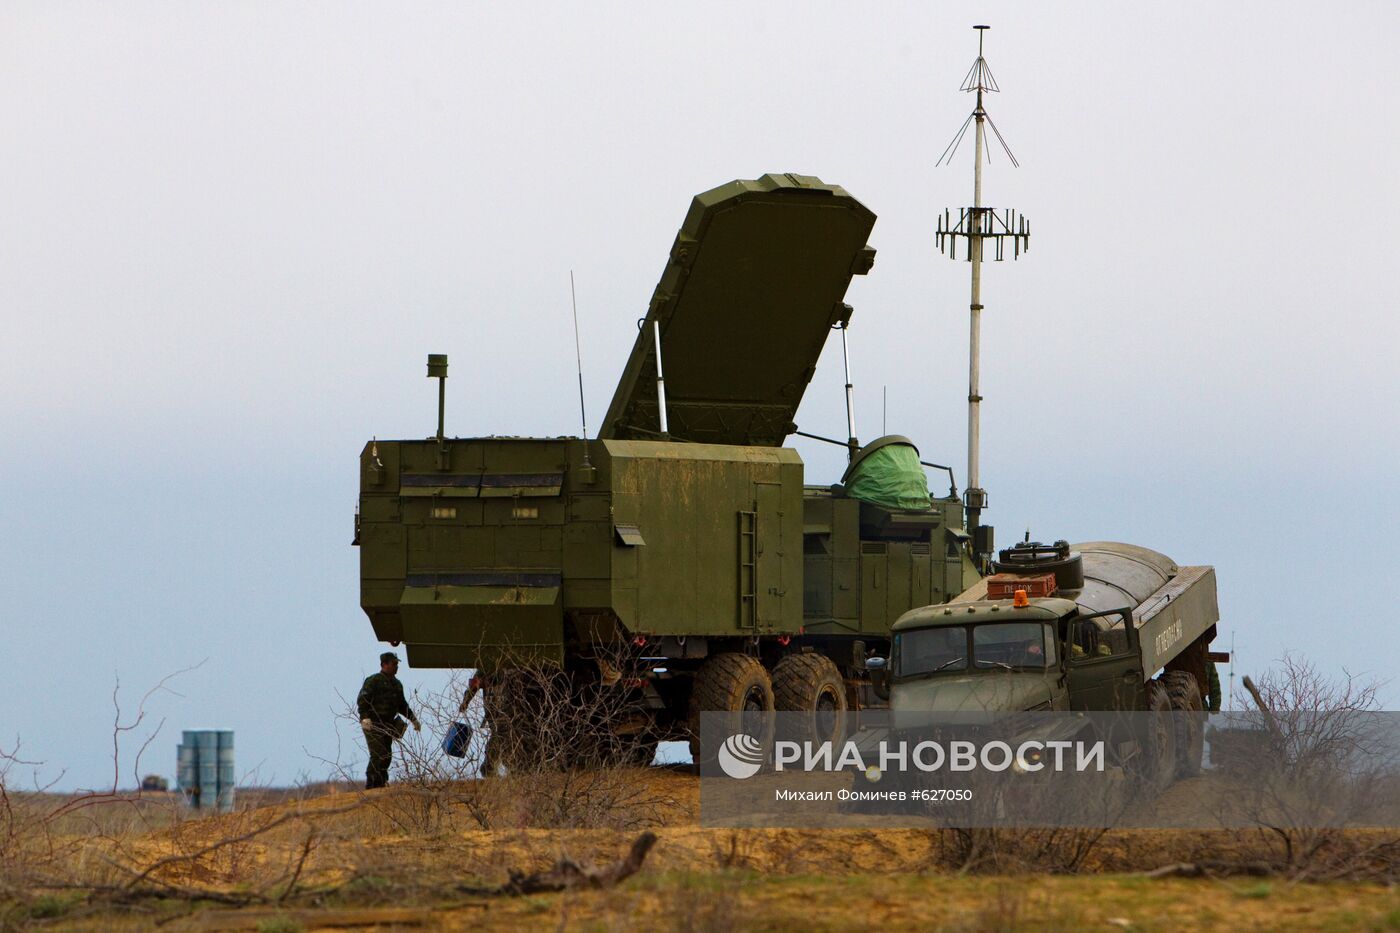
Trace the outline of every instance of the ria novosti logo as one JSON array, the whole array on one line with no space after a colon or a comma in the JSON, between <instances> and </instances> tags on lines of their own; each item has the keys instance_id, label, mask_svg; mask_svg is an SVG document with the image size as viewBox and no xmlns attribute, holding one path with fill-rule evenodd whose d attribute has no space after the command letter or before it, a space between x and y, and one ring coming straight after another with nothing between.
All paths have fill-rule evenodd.
<instances>
[{"instance_id":1,"label":"ria novosti logo","mask_svg":"<svg viewBox=\"0 0 1400 933\"><path fill-rule=\"evenodd\" d=\"M731 736L723 742L718 751L717 758L720 767L727 776L740 780L750 778L761 770L765 757L763 747L757 739L745 733L738 733Z\"/></svg>"},{"instance_id":2,"label":"ria novosti logo","mask_svg":"<svg viewBox=\"0 0 1400 933\"><path fill-rule=\"evenodd\" d=\"M1105 741L1025 740L1013 747L1011 743L996 740L980 743L958 739L945 744L935 741L880 743L871 748L862 749L849 739L837 749L830 743L779 741L774 744L773 764L775 771L793 770L830 772L861 771L874 783L886 771L952 772L985 771L994 773L1010 770L1023 773L1043 771L1105 771ZM730 735L720 746L716 757L724 775L739 780L751 778L761 770L768 756L761 741L744 732Z\"/></svg>"}]
</instances>

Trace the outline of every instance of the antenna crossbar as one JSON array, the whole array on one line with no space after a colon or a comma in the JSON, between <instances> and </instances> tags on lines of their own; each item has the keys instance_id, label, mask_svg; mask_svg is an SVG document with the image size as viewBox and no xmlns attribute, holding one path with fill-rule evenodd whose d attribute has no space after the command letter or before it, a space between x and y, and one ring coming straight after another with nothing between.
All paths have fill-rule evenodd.
<instances>
[{"instance_id":1,"label":"antenna crossbar","mask_svg":"<svg viewBox=\"0 0 1400 933\"><path fill-rule=\"evenodd\" d=\"M968 261L972 260L971 240L981 241L980 258L988 258L989 252L996 262L1005 259L1006 245L1010 244L1013 258L1018 258L1022 252L1029 249L1029 225L1024 216L1012 209L1000 211L990 207L970 207L961 209L955 222L947 209L939 218L936 233L936 243L941 253L957 259L957 239L964 238L969 241L963 256Z\"/></svg>"}]
</instances>

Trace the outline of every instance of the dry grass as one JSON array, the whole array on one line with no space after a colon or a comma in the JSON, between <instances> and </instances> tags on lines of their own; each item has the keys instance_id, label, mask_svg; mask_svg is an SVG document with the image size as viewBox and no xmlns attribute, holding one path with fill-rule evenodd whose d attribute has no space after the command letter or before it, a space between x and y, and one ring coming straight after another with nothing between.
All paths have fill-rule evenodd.
<instances>
[{"instance_id":1,"label":"dry grass","mask_svg":"<svg viewBox=\"0 0 1400 933\"><path fill-rule=\"evenodd\" d=\"M888 927L960 930L1074 929L1107 925L1137 929L1169 929L1188 920L1197 927L1391 929L1400 926L1400 900L1392 886L1377 883L1317 884L1230 876L1227 866L1202 879L1146 879L1140 873L1174 862L1251 865L1267 854L1268 834L1118 829L1102 835L1077 861L1073 877L1049 874L1066 867L1005 859L993 868L959 864L960 853L944 832L921 830L710 829L698 825L698 780L681 768L614 769L610 779L630 784L628 816L600 812L593 826L550 827L545 815L510 804L525 789L508 778L474 782L453 792L499 794L490 829L460 799L441 803L443 815L431 832L415 829L395 814L422 790L398 785L370 793L338 791L195 820L148 801L123 824L114 816L94 835L76 821L52 838L64 855L64 884L11 887L0 905L0 928L59 925L144 928L166 919L204 929L312 929L319 925L473 927L654 928L688 930ZM640 820L653 826L659 840L642 873L614 890L489 899L461 894L458 886L499 884L511 869L537 872L566 854L582 862L609 863L626 849ZM1348 845L1374 847L1379 834L1347 833ZM1018 851L1012 833L999 840L1008 853ZM140 889L151 894L123 899L120 892Z\"/></svg>"},{"instance_id":2,"label":"dry grass","mask_svg":"<svg viewBox=\"0 0 1400 933\"><path fill-rule=\"evenodd\" d=\"M370 793L343 784L244 794L237 812L194 819L174 795L17 793L4 777L18 754L0 750L0 931L24 928L261 930L267 933L325 928L534 928L621 930L836 929L1034 930L1123 929L1400 929L1400 833L1393 831L1236 831L1116 829L1112 830L716 829L699 823L699 780L687 769L616 764L579 741L506 746L509 774L465 780L461 767L409 742L396 751L401 782ZM640 873L613 888L506 897L483 894L519 873L540 872L567 858L582 865L611 865L645 829L658 838ZM558 686L552 681L527 684L534 700ZM1195 794L1194 779L1176 784L1171 793ZM576 717L560 716L552 730L575 728ZM589 717L606 721L611 709L595 706ZM547 750L572 748L565 761ZM1172 865L1163 878L1148 874Z\"/></svg>"}]
</instances>

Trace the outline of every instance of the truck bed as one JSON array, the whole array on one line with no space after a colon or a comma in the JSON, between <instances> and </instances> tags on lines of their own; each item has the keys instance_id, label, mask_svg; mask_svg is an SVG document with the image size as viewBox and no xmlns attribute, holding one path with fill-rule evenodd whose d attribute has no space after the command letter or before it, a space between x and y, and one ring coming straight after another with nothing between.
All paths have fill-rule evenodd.
<instances>
[{"instance_id":1,"label":"truck bed","mask_svg":"<svg viewBox=\"0 0 1400 933\"><path fill-rule=\"evenodd\" d=\"M1146 599L1133 613L1133 621L1139 632L1144 679L1150 679L1178 654L1218 622L1219 616L1214 568L1209 566L1184 566L1162 587Z\"/></svg>"}]
</instances>

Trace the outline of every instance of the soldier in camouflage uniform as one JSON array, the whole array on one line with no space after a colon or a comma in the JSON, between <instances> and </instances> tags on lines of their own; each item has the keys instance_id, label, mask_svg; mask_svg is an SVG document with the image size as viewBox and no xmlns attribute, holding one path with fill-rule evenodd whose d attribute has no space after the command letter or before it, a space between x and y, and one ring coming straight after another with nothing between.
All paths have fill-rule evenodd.
<instances>
[{"instance_id":1,"label":"soldier in camouflage uniform","mask_svg":"<svg viewBox=\"0 0 1400 933\"><path fill-rule=\"evenodd\" d=\"M369 753L369 762L366 774L366 788L371 789L384 786L387 782L392 753L392 741L403 734L406 725L396 717L400 715L411 721L415 730L421 729L420 722L407 704L402 684L397 678L398 660L396 653L386 652L380 656L381 671L366 678L358 695L357 706Z\"/></svg>"},{"instance_id":2,"label":"soldier in camouflage uniform","mask_svg":"<svg viewBox=\"0 0 1400 933\"><path fill-rule=\"evenodd\" d=\"M1205 707L1208 712L1218 712L1221 708L1221 684L1215 661L1207 660L1208 687L1205 698Z\"/></svg>"}]
</instances>

